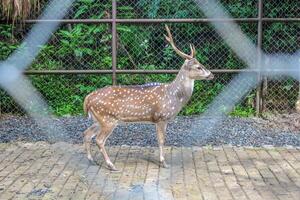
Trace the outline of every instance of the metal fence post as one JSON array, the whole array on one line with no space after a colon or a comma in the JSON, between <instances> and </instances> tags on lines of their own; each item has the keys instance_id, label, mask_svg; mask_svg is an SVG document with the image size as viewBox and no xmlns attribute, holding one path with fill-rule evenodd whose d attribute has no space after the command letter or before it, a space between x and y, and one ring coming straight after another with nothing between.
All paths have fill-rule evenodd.
<instances>
[{"instance_id":1,"label":"metal fence post","mask_svg":"<svg viewBox=\"0 0 300 200\"><path fill-rule=\"evenodd\" d=\"M115 85L116 85L117 81L116 80L116 74L117 56L117 38L116 21L116 15L117 9L116 0L112 0L112 84Z\"/></svg>"},{"instance_id":2,"label":"metal fence post","mask_svg":"<svg viewBox=\"0 0 300 200\"><path fill-rule=\"evenodd\" d=\"M257 31L258 29L257 42L257 64L258 68L261 68L261 61L262 53L261 55L262 47L262 43L263 37L262 33L263 29L263 24L262 20L263 14L263 0L259 0L258 3L258 24ZM262 77L260 72L259 71L257 76L258 80L258 84L256 92L256 114L257 116L261 115L263 104L262 106L263 101L262 88L263 88L261 83Z\"/></svg>"}]
</instances>

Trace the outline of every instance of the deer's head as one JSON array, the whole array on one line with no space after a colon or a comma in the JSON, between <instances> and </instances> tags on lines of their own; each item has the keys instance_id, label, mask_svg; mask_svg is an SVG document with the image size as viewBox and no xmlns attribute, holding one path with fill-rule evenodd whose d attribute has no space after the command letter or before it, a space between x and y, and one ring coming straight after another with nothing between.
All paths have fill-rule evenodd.
<instances>
[{"instance_id":1,"label":"deer's head","mask_svg":"<svg viewBox=\"0 0 300 200\"><path fill-rule=\"evenodd\" d=\"M179 56L185 59L185 61L181 69L185 71L189 78L197 80L210 80L214 78L214 75L201 64L196 58L196 51L195 46L190 44L191 53L190 55L186 54L177 48L174 42L172 35L168 26L166 24L166 29L168 36L165 35L166 40L170 43L172 47Z\"/></svg>"}]
</instances>

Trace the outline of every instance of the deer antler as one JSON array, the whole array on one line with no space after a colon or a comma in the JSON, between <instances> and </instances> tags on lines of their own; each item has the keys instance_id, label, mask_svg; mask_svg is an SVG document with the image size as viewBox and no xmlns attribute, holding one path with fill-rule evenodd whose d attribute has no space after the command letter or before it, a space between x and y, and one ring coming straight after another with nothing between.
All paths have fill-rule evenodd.
<instances>
[{"instance_id":1,"label":"deer antler","mask_svg":"<svg viewBox=\"0 0 300 200\"><path fill-rule=\"evenodd\" d=\"M192 44L190 44L191 54L192 57L194 58L196 55L196 50L194 45Z\"/></svg>"},{"instance_id":2,"label":"deer antler","mask_svg":"<svg viewBox=\"0 0 300 200\"><path fill-rule=\"evenodd\" d=\"M172 47L178 55L185 59L190 59L194 58L194 57L196 53L194 45L190 45L191 51L191 55L188 55L178 49L175 44L171 33L169 28L166 24L165 26L166 30L168 34L168 36L164 35L166 39L171 45Z\"/></svg>"}]
</instances>

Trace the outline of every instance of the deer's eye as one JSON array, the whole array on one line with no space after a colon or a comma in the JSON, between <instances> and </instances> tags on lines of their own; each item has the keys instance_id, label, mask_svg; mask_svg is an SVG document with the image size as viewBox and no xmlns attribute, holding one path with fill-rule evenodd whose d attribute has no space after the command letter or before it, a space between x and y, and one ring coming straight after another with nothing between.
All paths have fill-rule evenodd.
<instances>
[{"instance_id":1,"label":"deer's eye","mask_svg":"<svg viewBox=\"0 0 300 200\"><path fill-rule=\"evenodd\" d=\"M201 67L197 67L198 70L202 70L202 68Z\"/></svg>"}]
</instances>

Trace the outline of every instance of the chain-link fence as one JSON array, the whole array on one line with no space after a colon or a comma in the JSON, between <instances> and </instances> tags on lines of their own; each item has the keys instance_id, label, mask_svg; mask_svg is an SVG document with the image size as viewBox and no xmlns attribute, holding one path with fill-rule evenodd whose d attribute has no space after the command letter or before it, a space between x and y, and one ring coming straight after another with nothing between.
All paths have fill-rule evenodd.
<instances>
[{"instance_id":1,"label":"chain-link fence","mask_svg":"<svg viewBox=\"0 0 300 200\"><path fill-rule=\"evenodd\" d=\"M147 82L167 82L172 80L183 62L166 42L163 35L165 32L164 25L169 24L177 46L188 53L190 42L196 46L198 60L217 75L213 81L196 82L195 92L191 100L181 113L187 115L203 113L207 106L235 75L247 66L239 59L216 32L209 22L214 20L206 18L194 1L175 0L151 1L140 0L124 1L117 1L115 6L112 1L78 0L73 5L64 19L59 21L63 23L56 32L52 34L50 41L45 45L26 73L34 85L47 101L56 115L81 114L84 96L96 89L113 83L118 84L141 84ZM256 44L261 44L262 49L268 54L279 53L293 53L299 49L299 3L292 1L232 1L222 0L222 4L248 37ZM247 116L257 113L291 112L295 110L295 103L298 97L299 89L298 82L288 77L282 77L272 81L262 77L263 81L258 90L250 92L239 105L235 106L232 115ZM32 13L30 20L26 20L21 24L11 24L3 22L0 26L0 59L4 60L18 47L33 23L39 21L38 16L43 10L45 3L41 3L40 11ZM17 114L22 112L15 102L2 90L0 90L0 114L10 113ZM226 23L226 20L219 19L220 23ZM260 11L259 3L264 3ZM258 27L262 22L262 30Z\"/></svg>"}]
</instances>

